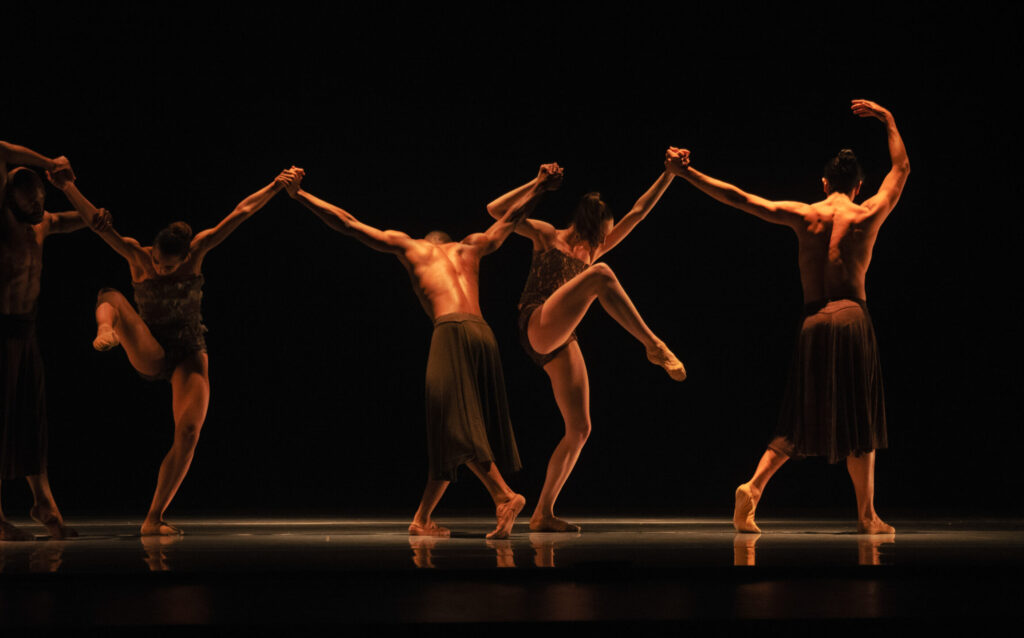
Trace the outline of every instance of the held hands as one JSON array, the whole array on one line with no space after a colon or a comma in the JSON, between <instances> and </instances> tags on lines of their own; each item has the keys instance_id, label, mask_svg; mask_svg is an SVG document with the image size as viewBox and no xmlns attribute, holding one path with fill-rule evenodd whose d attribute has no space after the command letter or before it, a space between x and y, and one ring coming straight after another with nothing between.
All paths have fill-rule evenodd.
<instances>
[{"instance_id":1,"label":"held hands","mask_svg":"<svg viewBox=\"0 0 1024 638\"><path fill-rule=\"evenodd\" d=\"M671 146L666 151L664 164L666 171L674 175L681 176L685 174L690 164L690 150Z\"/></svg>"},{"instance_id":2,"label":"held hands","mask_svg":"<svg viewBox=\"0 0 1024 638\"><path fill-rule=\"evenodd\" d=\"M62 190L68 185L74 183L76 177L70 164L68 159L64 156L60 156L54 160L46 174L49 181L56 187Z\"/></svg>"},{"instance_id":3,"label":"held hands","mask_svg":"<svg viewBox=\"0 0 1024 638\"><path fill-rule=\"evenodd\" d=\"M876 103L868 100L860 99L855 99L851 101L851 111L856 115L863 118L869 117L873 117L883 122L888 122L892 120L892 115L888 110Z\"/></svg>"},{"instance_id":4,"label":"held hands","mask_svg":"<svg viewBox=\"0 0 1024 638\"><path fill-rule=\"evenodd\" d=\"M537 177L537 184L545 190L552 191L558 189L561 184L564 174L564 169L556 163L541 164Z\"/></svg>"},{"instance_id":5,"label":"held hands","mask_svg":"<svg viewBox=\"0 0 1024 638\"><path fill-rule=\"evenodd\" d=\"M275 185L280 185L287 191L290 197L296 198L301 185L301 181L305 174L304 169L294 166L281 172L281 174L275 179Z\"/></svg>"},{"instance_id":6,"label":"held hands","mask_svg":"<svg viewBox=\"0 0 1024 638\"><path fill-rule=\"evenodd\" d=\"M97 209L97 214L92 218L91 227L96 233L101 233L112 228L112 217L109 211L104 208Z\"/></svg>"}]
</instances>

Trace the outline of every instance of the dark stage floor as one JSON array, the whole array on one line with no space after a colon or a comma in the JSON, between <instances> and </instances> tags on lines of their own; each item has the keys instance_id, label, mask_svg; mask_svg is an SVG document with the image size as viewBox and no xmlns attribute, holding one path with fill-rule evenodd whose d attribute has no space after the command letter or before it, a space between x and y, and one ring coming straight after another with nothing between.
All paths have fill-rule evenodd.
<instances>
[{"instance_id":1,"label":"dark stage floor","mask_svg":"<svg viewBox=\"0 0 1024 638\"><path fill-rule=\"evenodd\" d=\"M0 542L0 625L58 629L61 625L133 628L171 624L182 629L244 625L267 629L286 625L367 627L379 624L432 623L433 628L473 630L480 623L563 623L640 624L660 631L665 625L730 631L765 625L810 631L839 624L852 631L908 621L942 631L963 623L986 624L1024 617L1024 589L1017 582L1024 560L1024 520L891 520L900 532L889 536L857 536L849 520L762 520L763 535L734 535L727 519L693 518L583 518L581 534L534 534L521 522L508 541L485 541L491 522L484 518L445 519L455 532L451 539L409 538L405 519L247 519L175 518L188 534L178 538L139 538L134 519L75 520L82 538L66 541Z\"/></svg>"}]
</instances>

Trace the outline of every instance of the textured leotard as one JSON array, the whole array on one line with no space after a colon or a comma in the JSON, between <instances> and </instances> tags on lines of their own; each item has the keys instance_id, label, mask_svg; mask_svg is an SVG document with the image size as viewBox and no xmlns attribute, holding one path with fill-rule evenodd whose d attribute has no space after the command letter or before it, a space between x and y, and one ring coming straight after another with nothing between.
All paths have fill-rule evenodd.
<instances>
[{"instance_id":1,"label":"textured leotard","mask_svg":"<svg viewBox=\"0 0 1024 638\"><path fill-rule=\"evenodd\" d=\"M533 252L530 271L519 302L520 311L518 324L521 344L529 357L539 366L543 367L571 342L578 339L574 331L566 342L551 352L545 354L537 353L531 346L527 333L529 319L534 310L546 301L550 295L572 278L586 270L588 264L571 255L554 248L548 250Z\"/></svg>"},{"instance_id":2,"label":"textured leotard","mask_svg":"<svg viewBox=\"0 0 1024 638\"><path fill-rule=\"evenodd\" d=\"M155 277L133 283L135 300L140 316L165 352L165 366L156 379L169 379L174 370L180 362L193 353L207 351L204 334L207 330L202 321L201 311L202 289L204 278L202 274L195 274L184 278L174 277Z\"/></svg>"}]
</instances>

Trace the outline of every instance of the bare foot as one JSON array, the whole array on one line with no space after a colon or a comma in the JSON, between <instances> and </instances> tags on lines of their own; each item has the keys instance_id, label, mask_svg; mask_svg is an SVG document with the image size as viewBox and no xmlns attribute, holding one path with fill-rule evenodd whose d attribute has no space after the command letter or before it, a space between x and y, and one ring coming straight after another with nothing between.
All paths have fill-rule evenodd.
<instances>
[{"instance_id":1,"label":"bare foot","mask_svg":"<svg viewBox=\"0 0 1024 638\"><path fill-rule=\"evenodd\" d=\"M30 511L31 518L45 527L50 534L51 539L60 540L77 537L78 533L73 529L65 525L59 513L49 509L49 507L42 507L37 505L32 507Z\"/></svg>"},{"instance_id":2,"label":"bare foot","mask_svg":"<svg viewBox=\"0 0 1024 638\"><path fill-rule=\"evenodd\" d=\"M755 510L759 499L759 494L755 496L748 482L739 486L735 493L735 505L733 523L736 530L740 532L757 533L761 532L760 528L755 524L754 519Z\"/></svg>"},{"instance_id":3,"label":"bare foot","mask_svg":"<svg viewBox=\"0 0 1024 638\"><path fill-rule=\"evenodd\" d=\"M525 505L525 499L522 495L514 494L510 500L497 506L496 510L497 526L492 532L486 535L486 539L503 539L508 537L513 526L516 518Z\"/></svg>"},{"instance_id":4,"label":"bare foot","mask_svg":"<svg viewBox=\"0 0 1024 638\"><path fill-rule=\"evenodd\" d=\"M537 517L536 515L530 519L529 526L530 530L536 532L575 533L579 533L582 528L578 525L569 523L559 518L552 516Z\"/></svg>"},{"instance_id":5,"label":"bare foot","mask_svg":"<svg viewBox=\"0 0 1024 638\"><path fill-rule=\"evenodd\" d=\"M423 536L450 537L451 534L450 529L437 525L435 522L431 521L424 525L420 525L415 522L409 525L408 532L410 536Z\"/></svg>"},{"instance_id":6,"label":"bare foot","mask_svg":"<svg viewBox=\"0 0 1024 638\"><path fill-rule=\"evenodd\" d=\"M33 541L35 536L11 524L5 520L0 520L0 541Z\"/></svg>"},{"instance_id":7,"label":"bare foot","mask_svg":"<svg viewBox=\"0 0 1024 638\"><path fill-rule=\"evenodd\" d=\"M140 532L142 536L148 536L159 535L166 536L183 535L183 530L161 520L156 522L147 521L143 523Z\"/></svg>"},{"instance_id":8,"label":"bare foot","mask_svg":"<svg viewBox=\"0 0 1024 638\"><path fill-rule=\"evenodd\" d=\"M891 534L895 533L895 528L887 524L875 515L872 519L860 520L858 523L858 533L865 534Z\"/></svg>"},{"instance_id":9,"label":"bare foot","mask_svg":"<svg viewBox=\"0 0 1024 638\"><path fill-rule=\"evenodd\" d=\"M686 379L686 372L683 365L664 343L660 342L654 348L647 350L647 357L651 362L664 368L671 378L677 381L682 381Z\"/></svg>"},{"instance_id":10,"label":"bare foot","mask_svg":"<svg viewBox=\"0 0 1024 638\"><path fill-rule=\"evenodd\" d=\"M106 351L118 346L120 343L117 335L112 326L105 324L98 325L97 335L93 342L93 347L98 351Z\"/></svg>"}]
</instances>

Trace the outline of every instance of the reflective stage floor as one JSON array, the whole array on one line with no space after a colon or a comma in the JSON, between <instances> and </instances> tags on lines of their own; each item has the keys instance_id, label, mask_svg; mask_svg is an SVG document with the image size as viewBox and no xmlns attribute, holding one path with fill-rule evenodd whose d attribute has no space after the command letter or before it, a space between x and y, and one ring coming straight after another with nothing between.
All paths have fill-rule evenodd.
<instances>
[{"instance_id":1,"label":"reflective stage floor","mask_svg":"<svg viewBox=\"0 0 1024 638\"><path fill-rule=\"evenodd\" d=\"M474 633L484 624L509 629L578 623L639 626L656 632L675 627L730 632L769 627L809 633L825 629L854 633L906 622L940 631L963 625L986 626L1024 618L1024 587L1018 584L1024 561L1024 520L892 520L899 533L886 536L855 535L851 521L796 519L760 521L764 534L735 534L726 518L583 518L581 534L537 534L520 522L509 540L489 541L483 537L494 523L486 518L445 518L441 522L453 528L453 538L408 537L405 519L245 519L177 518L187 535L173 538L138 537L136 521L125 519L73 520L82 537L66 541L0 542L0 626L56 631L67 627L120 629L127 632L167 626L170 631L215 630L237 625L272 634L286 627L338 627L372 632L378 625L427 624L417 629ZM39 534L43 529L14 519Z\"/></svg>"}]
</instances>

